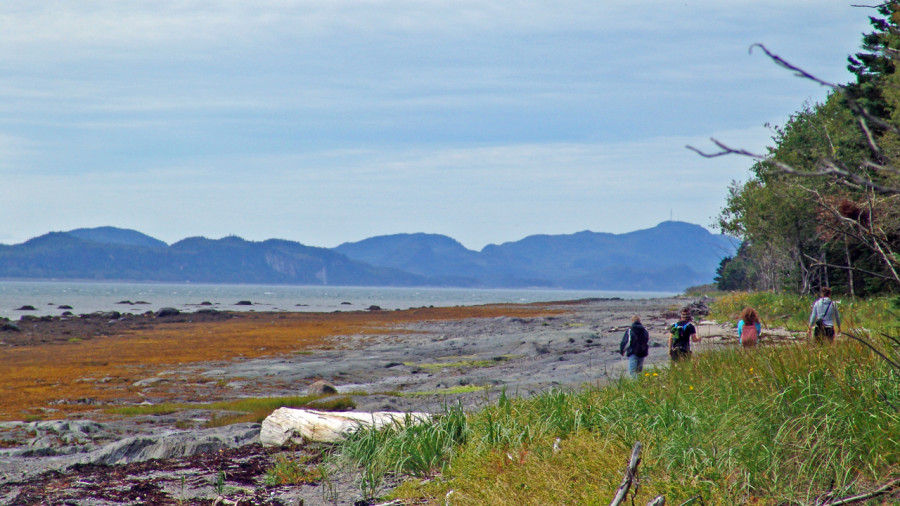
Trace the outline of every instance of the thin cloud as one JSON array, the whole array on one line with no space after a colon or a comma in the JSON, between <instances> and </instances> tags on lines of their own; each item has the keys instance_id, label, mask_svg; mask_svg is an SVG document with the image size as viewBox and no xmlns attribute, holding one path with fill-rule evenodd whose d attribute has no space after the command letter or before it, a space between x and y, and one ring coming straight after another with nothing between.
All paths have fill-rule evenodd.
<instances>
[{"instance_id":1,"label":"thin cloud","mask_svg":"<svg viewBox=\"0 0 900 506\"><path fill-rule=\"evenodd\" d=\"M24 239L50 230L109 224L142 230L169 242L191 235L241 234L251 239L279 237L323 246L401 230L446 233L470 245L518 239L532 233L560 233L581 230L620 231L653 225L669 216L669 192L691 188L699 195L683 207L681 219L706 225L722 204L730 179L747 177L747 160L704 160L683 148L730 130L737 133L731 143L756 149L768 139L762 123L780 123L806 99L821 100L825 91L799 80L746 49L759 41L830 80L847 80L844 57L856 48L868 14L835 3L762 0L614 1L335 0L189 1L12 1L0 4L0 174L22 190L0 206L9 233L0 226L0 237ZM622 219L621 207L635 204L635 193L647 196L638 211Z\"/></svg>"}]
</instances>

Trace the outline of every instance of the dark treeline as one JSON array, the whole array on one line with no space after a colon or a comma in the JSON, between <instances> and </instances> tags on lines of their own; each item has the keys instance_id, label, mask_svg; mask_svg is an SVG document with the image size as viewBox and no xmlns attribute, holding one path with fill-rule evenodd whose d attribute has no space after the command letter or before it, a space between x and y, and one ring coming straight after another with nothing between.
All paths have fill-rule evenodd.
<instances>
[{"instance_id":1,"label":"dark treeline","mask_svg":"<svg viewBox=\"0 0 900 506\"><path fill-rule=\"evenodd\" d=\"M832 89L824 103L806 104L782 126L774 128L773 145L763 157L720 145L723 151L710 156L737 154L755 158L750 181L731 185L727 203L717 220L722 232L739 237L745 241L735 256L722 260L716 280L720 290L763 290L807 294L827 285L840 294L859 296L900 292L900 97L900 9L900 0L893 0L873 7L872 32L863 36L862 51L849 58L849 68L856 80L844 85L827 84L804 72L801 65L783 61L764 47L758 47L776 63L812 82L828 86Z\"/></svg>"}]
</instances>

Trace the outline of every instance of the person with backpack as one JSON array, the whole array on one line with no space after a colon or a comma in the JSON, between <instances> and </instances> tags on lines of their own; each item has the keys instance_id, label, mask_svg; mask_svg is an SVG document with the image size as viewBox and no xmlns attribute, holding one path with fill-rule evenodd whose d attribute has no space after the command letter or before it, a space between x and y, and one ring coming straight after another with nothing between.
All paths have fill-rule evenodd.
<instances>
[{"instance_id":1,"label":"person with backpack","mask_svg":"<svg viewBox=\"0 0 900 506\"><path fill-rule=\"evenodd\" d=\"M620 345L620 355L628 357L629 363L629 375L636 376L642 371L644 359L649 355L649 333L642 324L638 315L632 316L632 324L625 332Z\"/></svg>"},{"instance_id":2,"label":"person with backpack","mask_svg":"<svg viewBox=\"0 0 900 506\"><path fill-rule=\"evenodd\" d=\"M670 356L673 361L677 361L691 357L691 341L700 343L700 338L692 321L692 317L689 308L684 308L681 313L681 316L678 322L674 324L670 330L669 347L669 352Z\"/></svg>"},{"instance_id":3,"label":"person with backpack","mask_svg":"<svg viewBox=\"0 0 900 506\"><path fill-rule=\"evenodd\" d=\"M746 307L742 312L737 328L739 339L739 343L744 347L751 347L756 345L761 332L761 325L757 311L751 307Z\"/></svg>"},{"instance_id":4,"label":"person with backpack","mask_svg":"<svg viewBox=\"0 0 900 506\"><path fill-rule=\"evenodd\" d=\"M829 286L821 289L821 297L814 302L809 320L807 334L809 338L813 332L817 343L833 342L836 336L840 337L840 328L841 322L839 313L835 304L830 298L832 292Z\"/></svg>"}]
</instances>

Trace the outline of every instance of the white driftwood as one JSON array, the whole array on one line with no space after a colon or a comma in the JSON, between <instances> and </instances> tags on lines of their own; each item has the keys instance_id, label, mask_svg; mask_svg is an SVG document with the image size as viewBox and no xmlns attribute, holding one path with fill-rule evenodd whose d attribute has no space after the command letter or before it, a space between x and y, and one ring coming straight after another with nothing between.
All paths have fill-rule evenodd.
<instances>
[{"instance_id":1,"label":"white driftwood","mask_svg":"<svg viewBox=\"0 0 900 506\"><path fill-rule=\"evenodd\" d=\"M634 446L628 468L627 468L622 482L613 500L610 504L610 506L618 506L625 500L633 482L637 480L637 469L641 461L640 456L642 446L640 442L636 442Z\"/></svg>"},{"instance_id":2,"label":"white driftwood","mask_svg":"<svg viewBox=\"0 0 900 506\"><path fill-rule=\"evenodd\" d=\"M421 413L378 412L369 413L363 412L330 412L282 407L276 410L263 421L260 434L260 442L265 446L281 446L289 442L300 443L305 441L334 442L363 427L381 428L389 424L403 425L409 420L416 423L430 419L431 414Z\"/></svg>"}]
</instances>

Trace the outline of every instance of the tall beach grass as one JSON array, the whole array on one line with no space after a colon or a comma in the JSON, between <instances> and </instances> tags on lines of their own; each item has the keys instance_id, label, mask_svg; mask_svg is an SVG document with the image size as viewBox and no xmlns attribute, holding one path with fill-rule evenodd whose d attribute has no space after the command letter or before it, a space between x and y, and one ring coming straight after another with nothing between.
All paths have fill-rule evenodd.
<instances>
[{"instance_id":1,"label":"tall beach grass","mask_svg":"<svg viewBox=\"0 0 900 506\"><path fill-rule=\"evenodd\" d=\"M379 493L378 482L388 476L412 477L392 492L395 497L453 504L608 504L620 482L633 444L639 440L644 447L635 504L644 504L661 494L673 505L695 498L707 504L808 504L827 493L837 498L865 491L900 475L900 372L871 349L850 339L818 347L805 342L747 350L731 349L697 355L690 361L648 371L636 379L624 378L607 387L548 391L528 399L501 397L498 402L468 415L455 406L428 424L379 432L363 431L334 450L343 463L360 469L362 492L373 497ZM720 299L713 312L728 315L748 304L771 314L786 314L785 323L806 326L805 320L792 321L791 313L806 312L812 300L767 299L756 294ZM880 301L868 301L842 307L848 320L863 322L876 334L889 331L896 322L882 320Z\"/></svg>"}]
</instances>

